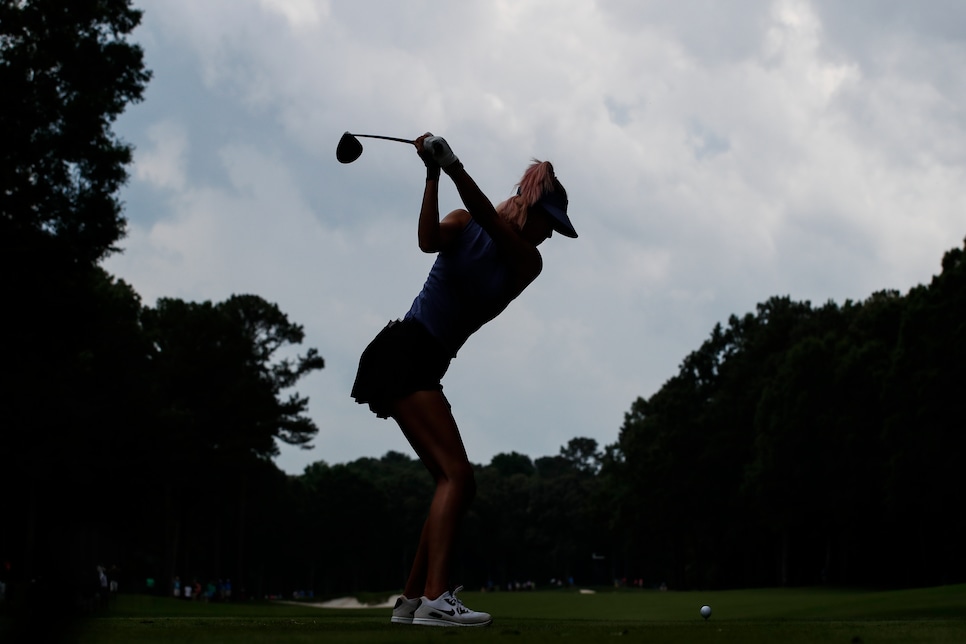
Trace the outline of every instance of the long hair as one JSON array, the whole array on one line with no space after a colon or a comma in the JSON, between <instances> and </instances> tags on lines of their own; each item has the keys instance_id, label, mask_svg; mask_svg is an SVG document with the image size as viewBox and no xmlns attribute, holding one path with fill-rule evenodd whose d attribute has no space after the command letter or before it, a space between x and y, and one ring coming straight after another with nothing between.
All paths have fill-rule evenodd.
<instances>
[{"instance_id":1,"label":"long hair","mask_svg":"<svg viewBox=\"0 0 966 644\"><path fill-rule=\"evenodd\" d=\"M522 229L526 221L529 208L533 206L548 192L561 191L566 199L566 191L555 175L551 162L533 159L517 185L518 189L517 195L499 204L495 209L518 229Z\"/></svg>"}]
</instances>

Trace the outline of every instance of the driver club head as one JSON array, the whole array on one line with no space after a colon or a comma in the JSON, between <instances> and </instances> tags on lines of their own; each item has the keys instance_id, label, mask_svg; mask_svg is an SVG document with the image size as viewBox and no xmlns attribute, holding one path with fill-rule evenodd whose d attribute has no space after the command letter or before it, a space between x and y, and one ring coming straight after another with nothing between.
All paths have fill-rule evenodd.
<instances>
[{"instance_id":1,"label":"driver club head","mask_svg":"<svg viewBox=\"0 0 966 644\"><path fill-rule=\"evenodd\" d=\"M346 131L342 136L337 146L336 155L338 161L344 164L351 163L360 157L363 151L363 147L360 141L350 132Z\"/></svg>"}]
</instances>

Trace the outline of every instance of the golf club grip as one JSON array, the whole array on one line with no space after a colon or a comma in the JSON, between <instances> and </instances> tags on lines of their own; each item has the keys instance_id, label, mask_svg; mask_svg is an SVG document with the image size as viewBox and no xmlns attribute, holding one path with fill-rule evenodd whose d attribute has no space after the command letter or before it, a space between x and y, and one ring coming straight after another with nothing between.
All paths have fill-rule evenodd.
<instances>
[{"instance_id":1,"label":"golf club grip","mask_svg":"<svg viewBox=\"0 0 966 644\"><path fill-rule=\"evenodd\" d=\"M359 134L352 134L352 136L358 137L379 139L399 142L412 144L416 141L402 138L379 135Z\"/></svg>"}]
</instances>

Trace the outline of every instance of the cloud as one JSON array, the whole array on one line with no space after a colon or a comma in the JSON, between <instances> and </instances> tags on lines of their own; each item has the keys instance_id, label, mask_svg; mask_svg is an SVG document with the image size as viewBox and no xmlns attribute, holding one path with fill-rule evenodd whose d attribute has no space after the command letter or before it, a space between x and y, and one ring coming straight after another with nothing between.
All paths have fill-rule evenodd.
<instances>
[{"instance_id":1,"label":"cloud","mask_svg":"<svg viewBox=\"0 0 966 644\"><path fill-rule=\"evenodd\" d=\"M146 129L146 135L154 149L138 153L134 166L136 178L159 188L167 188L180 191L185 185L184 155L188 145L186 134L178 124L170 121L162 121Z\"/></svg>"},{"instance_id":2,"label":"cloud","mask_svg":"<svg viewBox=\"0 0 966 644\"><path fill-rule=\"evenodd\" d=\"M434 259L415 248L415 224L423 182L421 164L407 145L367 140L362 158L347 167L334 161L334 148L343 131L413 137L428 129L446 136L484 191L497 201L509 195L530 157L552 160L570 195L578 240L554 237L542 246L545 272L506 312L469 340L444 381L472 460L485 462L498 451L548 455L577 435L612 443L634 397L652 395L719 322L777 294L818 302L861 299L882 288L907 289L937 273L942 253L961 244L965 160L962 9L955 3L756 1L688 3L566 0L427 2L310 2L306 0L149 0L138 38L155 73L144 103L130 109L117 128L138 150L125 199L132 234L108 268L131 282L148 303L161 296L219 300L235 292L253 292L278 303L326 359L327 368L301 384L321 431L313 451L286 451L278 463L291 472L314 460L337 462L409 448L391 422L380 422L348 397L359 353L387 320L404 315ZM443 210L459 206L458 194L444 181L440 198Z\"/></svg>"},{"instance_id":3,"label":"cloud","mask_svg":"<svg viewBox=\"0 0 966 644\"><path fill-rule=\"evenodd\" d=\"M329 2L318 2L314 0L261 0L261 5L271 11L277 12L284 16L293 30L309 29L316 26L322 21L327 18L330 12Z\"/></svg>"}]
</instances>

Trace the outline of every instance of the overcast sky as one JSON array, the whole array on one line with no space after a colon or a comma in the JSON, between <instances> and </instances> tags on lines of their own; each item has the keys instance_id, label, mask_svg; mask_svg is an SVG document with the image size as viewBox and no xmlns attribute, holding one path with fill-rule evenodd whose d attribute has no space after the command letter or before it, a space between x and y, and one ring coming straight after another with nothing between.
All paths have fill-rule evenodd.
<instances>
[{"instance_id":1,"label":"overcast sky","mask_svg":"<svg viewBox=\"0 0 966 644\"><path fill-rule=\"evenodd\" d=\"M307 332L302 348L317 347L327 366L298 384L320 431L309 451L283 447L278 466L294 474L313 462L342 463L395 450L413 454L393 422L379 419L348 397L360 353L387 321L404 316L435 258L418 250L415 230L425 171L410 145L364 139L364 155L350 166L337 163L334 149L344 130L412 138L428 130L444 137L494 203L508 196L531 158L551 160L570 195L570 212L580 239L555 236L541 246L545 272L503 314L467 341L443 382L472 462L486 464L497 453L516 451L534 458L555 454L574 436L612 444L635 397L651 397L718 324L778 294L815 304L864 299L879 289L907 290L939 273L941 256L966 237L966 3L950 0L693 1L583 0L139 0L145 19L134 35L154 75L142 103L130 107L114 130L136 148L130 181L123 192L130 233L105 268L131 283L150 307L161 297L216 301L249 292L276 304ZM441 211L460 207L457 194L443 178Z\"/></svg>"}]
</instances>

